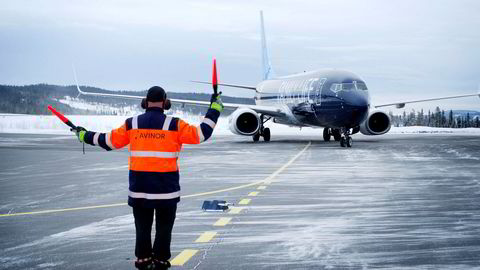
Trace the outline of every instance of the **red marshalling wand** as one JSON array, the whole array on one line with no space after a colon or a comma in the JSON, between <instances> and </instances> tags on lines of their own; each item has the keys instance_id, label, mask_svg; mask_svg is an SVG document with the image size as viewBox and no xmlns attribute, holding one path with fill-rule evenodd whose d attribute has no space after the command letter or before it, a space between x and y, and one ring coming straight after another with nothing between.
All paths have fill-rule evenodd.
<instances>
[{"instance_id":1,"label":"red marshalling wand","mask_svg":"<svg viewBox=\"0 0 480 270\"><path fill-rule=\"evenodd\" d=\"M77 128L74 124L63 115L50 105L47 108L63 122L67 125L71 127L72 129L76 130Z\"/></svg>"},{"instance_id":2,"label":"red marshalling wand","mask_svg":"<svg viewBox=\"0 0 480 270\"><path fill-rule=\"evenodd\" d=\"M56 116L63 122L70 127L71 127L71 130L77 130L77 126L75 126L72 122L50 105L46 107ZM85 154L85 144L83 141L83 154Z\"/></svg>"},{"instance_id":3,"label":"red marshalling wand","mask_svg":"<svg viewBox=\"0 0 480 270\"><path fill-rule=\"evenodd\" d=\"M212 84L213 90L215 95L217 95L218 85L217 70L216 67L216 60L214 57L213 62L213 69L212 80Z\"/></svg>"}]
</instances>

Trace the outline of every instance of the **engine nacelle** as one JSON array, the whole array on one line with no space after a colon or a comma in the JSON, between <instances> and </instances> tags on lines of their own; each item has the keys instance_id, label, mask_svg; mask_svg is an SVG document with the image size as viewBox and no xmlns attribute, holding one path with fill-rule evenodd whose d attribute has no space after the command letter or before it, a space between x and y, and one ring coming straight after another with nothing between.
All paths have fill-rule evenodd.
<instances>
[{"instance_id":1,"label":"engine nacelle","mask_svg":"<svg viewBox=\"0 0 480 270\"><path fill-rule=\"evenodd\" d=\"M229 120L229 127L232 132L238 135L250 136L256 134L259 130L261 124L259 115L253 110L249 108L239 108L230 115Z\"/></svg>"},{"instance_id":2,"label":"engine nacelle","mask_svg":"<svg viewBox=\"0 0 480 270\"><path fill-rule=\"evenodd\" d=\"M366 120L360 125L360 132L365 135L381 135L386 133L390 130L391 126L391 120L388 114L385 113L381 111L375 111L370 113Z\"/></svg>"}]
</instances>

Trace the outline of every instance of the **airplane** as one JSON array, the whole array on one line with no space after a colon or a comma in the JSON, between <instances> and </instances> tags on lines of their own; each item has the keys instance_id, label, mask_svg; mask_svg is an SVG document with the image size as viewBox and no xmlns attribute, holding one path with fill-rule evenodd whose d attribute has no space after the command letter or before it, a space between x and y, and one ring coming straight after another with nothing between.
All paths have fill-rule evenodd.
<instances>
[{"instance_id":1,"label":"airplane","mask_svg":"<svg viewBox=\"0 0 480 270\"><path fill-rule=\"evenodd\" d=\"M402 108L407 104L421 102L478 96L480 98L480 91L476 94L471 94L398 102L371 106L369 92L366 83L361 77L350 71L334 69L323 69L279 77L275 76L270 60L267 48L263 12L260 11L263 80L255 86L219 83L220 86L239 88L255 91L255 105L224 103L225 108L235 109L229 117L229 128L234 134L252 137L254 142L259 141L261 136L267 143L271 138L271 130L263 125L269 121L295 127L306 127L323 128L323 141L330 141L333 135L334 141L339 141L341 147L352 147L353 143L351 135L359 132L365 135L381 135L387 133L391 126L391 120L388 114L378 109L382 107L391 106ZM78 90L81 95L88 95L137 99L142 99L145 97L126 95L85 92L80 89L75 75ZM175 99L171 99L171 103L209 106L210 102L202 101ZM197 81L191 81L196 83L213 84L213 82Z\"/></svg>"}]
</instances>

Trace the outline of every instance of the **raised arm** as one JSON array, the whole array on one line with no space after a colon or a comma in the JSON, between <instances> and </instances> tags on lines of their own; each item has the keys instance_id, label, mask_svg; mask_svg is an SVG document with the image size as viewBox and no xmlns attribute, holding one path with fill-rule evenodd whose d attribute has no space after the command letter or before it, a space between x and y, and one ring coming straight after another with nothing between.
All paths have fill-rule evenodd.
<instances>
[{"instance_id":1,"label":"raised arm","mask_svg":"<svg viewBox=\"0 0 480 270\"><path fill-rule=\"evenodd\" d=\"M215 127L221 112L223 111L223 105L220 96L216 94L212 95L211 104L203 120L199 126L191 125L182 120L178 120L178 139L179 143L184 144L198 144L208 140L211 136Z\"/></svg>"},{"instance_id":2,"label":"raised arm","mask_svg":"<svg viewBox=\"0 0 480 270\"><path fill-rule=\"evenodd\" d=\"M95 145L99 146L108 151L121 148L129 144L130 140L129 135L127 131L127 123L125 122L122 126L118 128L113 130L109 133L103 133L88 131L84 128L80 127L75 132L79 140L88 144L95 146Z\"/></svg>"}]
</instances>

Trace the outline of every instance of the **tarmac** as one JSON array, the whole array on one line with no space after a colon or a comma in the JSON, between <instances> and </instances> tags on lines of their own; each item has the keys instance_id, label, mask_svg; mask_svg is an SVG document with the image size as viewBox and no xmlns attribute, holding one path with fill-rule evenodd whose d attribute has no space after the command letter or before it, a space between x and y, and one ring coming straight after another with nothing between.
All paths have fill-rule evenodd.
<instances>
[{"instance_id":1,"label":"tarmac","mask_svg":"<svg viewBox=\"0 0 480 270\"><path fill-rule=\"evenodd\" d=\"M179 205L172 240L172 269L417 269L480 269L480 137L473 135L443 134L387 135L370 137L354 135L354 148L341 148L337 142L323 142L320 132L318 136L272 136L272 142L253 143L250 138L235 136L217 136L202 145L186 145L179 161L183 197ZM0 134L0 269L133 269L135 233L131 208L126 205L128 185L128 152L124 150L109 152L87 145L83 155L81 145L73 136ZM204 200L224 200L235 205L225 212L204 212L201 208Z\"/></svg>"}]
</instances>

